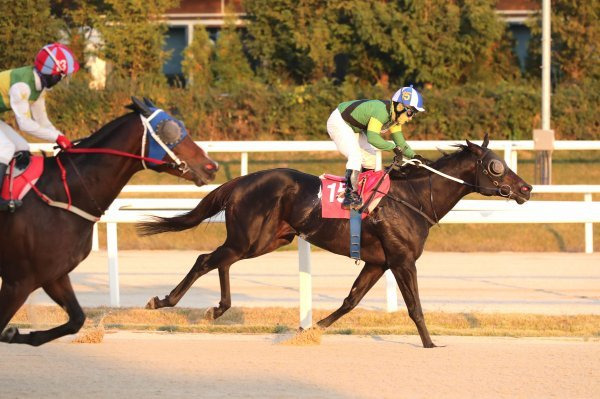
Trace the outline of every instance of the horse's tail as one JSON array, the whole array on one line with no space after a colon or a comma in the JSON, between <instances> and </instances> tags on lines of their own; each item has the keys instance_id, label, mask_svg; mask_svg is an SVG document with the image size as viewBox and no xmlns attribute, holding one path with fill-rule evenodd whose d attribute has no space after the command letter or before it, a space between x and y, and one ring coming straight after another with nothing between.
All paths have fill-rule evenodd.
<instances>
[{"instance_id":1,"label":"horse's tail","mask_svg":"<svg viewBox=\"0 0 600 399\"><path fill-rule=\"evenodd\" d=\"M204 198L199 203L195 208L188 212L170 218L164 217L153 217L151 221L138 223L136 227L138 234L142 236L146 236L166 232L174 232L181 231L192 228L198 225L203 221L215 215L225 208L231 193L235 187L238 179L235 179L222 185L211 192Z\"/></svg>"}]
</instances>

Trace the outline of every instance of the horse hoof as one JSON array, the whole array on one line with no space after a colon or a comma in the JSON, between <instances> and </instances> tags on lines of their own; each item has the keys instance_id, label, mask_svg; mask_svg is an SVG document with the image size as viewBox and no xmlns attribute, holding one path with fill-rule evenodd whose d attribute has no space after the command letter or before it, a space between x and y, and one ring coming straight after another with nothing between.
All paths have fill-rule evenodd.
<instances>
[{"instance_id":1,"label":"horse hoof","mask_svg":"<svg viewBox=\"0 0 600 399\"><path fill-rule=\"evenodd\" d=\"M158 307L159 298L157 297L152 297L148 302L145 307L147 309L157 309Z\"/></svg>"},{"instance_id":2,"label":"horse hoof","mask_svg":"<svg viewBox=\"0 0 600 399\"><path fill-rule=\"evenodd\" d=\"M13 341L14 337L18 335L20 333L19 332L18 328L14 327L8 327L0 336L0 342L3 342L10 343Z\"/></svg>"}]
</instances>

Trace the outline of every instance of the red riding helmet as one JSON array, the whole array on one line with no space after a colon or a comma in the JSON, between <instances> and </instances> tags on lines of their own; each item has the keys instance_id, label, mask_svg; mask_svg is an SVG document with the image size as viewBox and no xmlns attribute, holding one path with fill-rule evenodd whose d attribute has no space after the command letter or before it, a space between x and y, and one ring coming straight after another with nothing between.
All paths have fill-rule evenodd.
<instances>
[{"instance_id":1,"label":"red riding helmet","mask_svg":"<svg viewBox=\"0 0 600 399\"><path fill-rule=\"evenodd\" d=\"M79 69L79 65L70 49L60 43L53 43L45 46L39 51L35 59L35 67L41 74L48 75L69 75L74 73Z\"/></svg>"}]
</instances>

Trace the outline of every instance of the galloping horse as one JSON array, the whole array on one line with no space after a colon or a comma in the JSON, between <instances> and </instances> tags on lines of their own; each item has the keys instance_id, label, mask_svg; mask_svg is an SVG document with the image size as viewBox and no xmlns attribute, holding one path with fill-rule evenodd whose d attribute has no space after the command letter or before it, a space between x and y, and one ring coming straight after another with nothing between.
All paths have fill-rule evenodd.
<instances>
[{"instance_id":1,"label":"galloping horse","mask_svg":"<svg viewBox=\"0 0 600 399\"><path fill-rule=\"evenodd\" d=\"M468 141L466 145L459 145L460 150L443 156L429 166L447 176L445 177L417 167L407 165L399 170L390 170L391 185L388 193L373 212L362 223L362 253L365 264L340 308L316 324L324 329L353 309L387 269L391 270L398 284L411 318L415 322L424 347L434 347L425 323L419 297L415 261L421 256L430 227L451 210L462 197L474 191L487 196L495 195L513 199L521 205L530 198L531 187L505 165L503 160L487 148L488 142L487 134L481 147ZM349 221L345 219L323 219L320 196L321 183L318 177L288 169L274 169L258 172L232 180L213 191L188 213L171 218L161 218L138 225L141 234L151 234L189 229L221 211L225 212L227 235L226 242L212 253L200 255L188 274L164 299L152 298L147 305L148 309L175 306L197 278L218 267L221 291L219 307L212 308L209 312L216 319L231 306L229 268L236 261L265 254L291 242L296 234L317 246L337 254L349 255Z\"/></svg>"},{"instance_id":2,"label":"galloping horse","mask_svg":"<svg viewBox=\"0 0 600 399\"><path fill-rule=\"evenodd\" d=\"M46 331L34 331L24 335L12 326L0 335L0 342L23 343L37 346L65 335L76 333L84 323L85 316L76 298L68 275L91 251L93 225L117 196L133 174L147 166L159 172L164 172L190 180L199 186L213 180L218 167L186 133L182 123L154 106L149 100L144 103L133 97L133 104L129 107L134 111L114 120L70 149L44 159L44 171L33 190L25 195L22 206L13 213L0 212L0 276L2 280L0 291L0 333L4 329L17 310L22 306L31 292L40 287L68 313L69 319L66 323ZM159 159L144 156L155 148L163 148ZM66 182L61 181L66 171Z\"/></svg>"}]
</instances>

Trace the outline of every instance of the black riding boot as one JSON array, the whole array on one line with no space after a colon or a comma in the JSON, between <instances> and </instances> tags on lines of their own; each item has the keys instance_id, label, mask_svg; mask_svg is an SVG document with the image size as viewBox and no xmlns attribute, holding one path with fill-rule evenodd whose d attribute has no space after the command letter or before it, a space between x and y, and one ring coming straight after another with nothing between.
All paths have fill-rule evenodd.
<instances>
[{"instance_id":1,"label":"black riding boot","mask_svg":"<svg viewBox=\"0 0 600 399\"><path fill-rule=\"evenodd\" d=\"M346 182L346 186L344 195L344 199L341 206L344 209L357 209L362 206L362 200L360 196L357 191L357 187L358 179L359 172L351 169L347 169L345 175Z\"/></svg>"},{"instance_id":2,"label":"black riding boot","mask_svg":"<svg viewBox=\"0 0 600 399\"><path fill-rule=\"evenodd\" d=\"M0 197L0 211L4 211L9 210L13 212L15 208L21 205L21 201L15 200L6 200ZM0 191L1 193L4 182L5 175L8 165L0 163Z\"/></svg>"}]
</instances>

